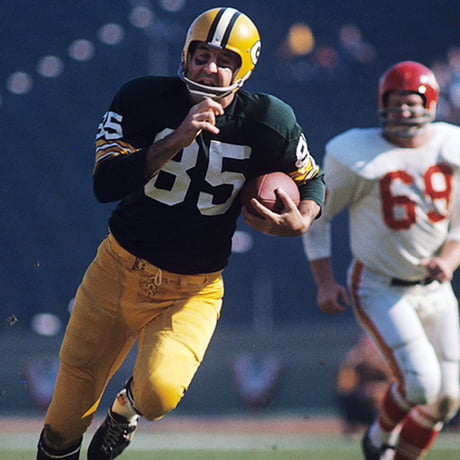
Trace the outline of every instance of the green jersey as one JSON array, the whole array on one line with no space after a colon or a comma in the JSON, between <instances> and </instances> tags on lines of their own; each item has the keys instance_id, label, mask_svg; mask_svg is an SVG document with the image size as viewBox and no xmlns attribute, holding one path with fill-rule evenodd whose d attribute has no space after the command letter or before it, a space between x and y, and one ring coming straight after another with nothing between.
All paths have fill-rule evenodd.
<instances>
[{"instance_id":1,"label":"green jersey","mask_svg":"<svg viewBox=\"0 0 460 460\"><path fill-rule=\"evenodd\" d=\"M150 179L144 178L145 158L148 147L176 129L184 119L192 105L186 86L178 77L147 77L132 80L121 87L99 125L96 140L96 162L94 172L94 192L101 202L119 201L109 220L110 229L117 241L129 252L167 271L183 274L193 274L213 272L224 268L231 252L231 242L241 208L238 194L244 182L249 178L272 171L282 171L291 175L298 183L302 199L312 199L322 206L324 193L323 175L310 155L305 138L291 108L280 100L270 95L236 91L234 99L223 115L217 117L216 125L221 131L216 135L203 130L191 145L179 152Z\"/></svg>"}]
</instances>

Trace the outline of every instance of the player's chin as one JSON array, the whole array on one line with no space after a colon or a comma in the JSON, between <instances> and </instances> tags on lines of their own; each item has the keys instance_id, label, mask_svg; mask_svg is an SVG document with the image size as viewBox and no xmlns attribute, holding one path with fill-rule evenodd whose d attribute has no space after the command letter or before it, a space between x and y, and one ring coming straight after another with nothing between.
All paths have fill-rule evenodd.
<instances>
[{"instance_id":1,"label":"player's chin","mask_svg":"<svg viewBox=\"0 0 460 460\"><path fill-rule=\"evenodd\" d=\"M218 87L217 83L213 81L203 80L199 80L198 83L205 86L212 87Z\"/></svg>"}]
</instances>

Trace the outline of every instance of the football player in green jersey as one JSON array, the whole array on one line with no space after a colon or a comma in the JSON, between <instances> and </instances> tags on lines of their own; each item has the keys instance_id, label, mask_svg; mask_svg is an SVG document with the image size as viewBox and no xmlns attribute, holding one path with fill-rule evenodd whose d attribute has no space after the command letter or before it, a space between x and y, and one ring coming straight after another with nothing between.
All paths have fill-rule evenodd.
<instances>
[{"instance_id":1,"label":"football player in green jersey","mask_svg":"<svg viewBox=\"0 0 460 460\"><path fill-rule=\"evenodd\" d=\"M279 236L298 236L305 232L320 212L324 196L324 177L309 152L305 138L292 110L287 104L270 95L250 93L240 89L253 70L260 53L260 38L256 27L247 16L232 8L214 8L199 15L188 29L178 77L141 77L122 86L102 120L97 133L93 191L100 202L118 202L109 221L109 233L100 246L79 287L60 353L61 362L53 398L47 412L38 447L37 459L78 459L83 434L90 425L107 383L122 363L137 339L138 351L132 376L117 396L104 421L95 434L88 448L88 460L107 460L116 458L130 443L140 416L153 420L161 418L178 404L203 358L219 317L223 294L222 273L231 252L231 241L241 209L238 194L246 179L272 171L285 171L297 182L301 196L299 207L280 189L279 194L285 205L279 215L260 205L260 217L245 213L246 221L260 231Z\"/></svg>"}]
</instances>

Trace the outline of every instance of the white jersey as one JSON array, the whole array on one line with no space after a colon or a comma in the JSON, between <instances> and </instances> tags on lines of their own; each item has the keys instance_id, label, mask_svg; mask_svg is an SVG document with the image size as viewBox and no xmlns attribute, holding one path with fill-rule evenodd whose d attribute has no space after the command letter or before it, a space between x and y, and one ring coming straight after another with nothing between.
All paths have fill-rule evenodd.
<instances>
[{"instance_id":1,"label":"white jersey","mask_svg":"<svg viewBox=\"0 0 460 460\"><path fill-rule=\"evenodd\" d=\"M361 261L370 269L388 276L409 280L423 279L426 275L425 269L418 266L420 259L436 254L447 239L460 241L460 128L447 123L440 122L430 124L430 141L420 148L400 148L383 139L380 128L352 129L335 137L327 144L323 167L327 189L326 201L322 216L304 236L304 245L309 260L330 256L329 221L344 208L348 206L350 226L350 245L353 256Z\"/></svg>"}]
</instances>

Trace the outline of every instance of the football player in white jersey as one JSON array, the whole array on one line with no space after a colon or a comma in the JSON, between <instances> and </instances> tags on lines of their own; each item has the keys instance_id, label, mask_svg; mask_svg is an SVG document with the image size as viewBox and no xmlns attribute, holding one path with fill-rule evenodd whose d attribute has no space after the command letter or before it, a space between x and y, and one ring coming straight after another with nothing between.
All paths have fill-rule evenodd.
<instances>
[{"instance_id":1,"label":"football player in white jersey","mask_svg":"<svg viewBox=\"0 0 460 460\"><path fill-rule=\"evenodd\" d=\"M387 390L377 419L367 430L362 442L365 460L416 460L425 455L445 423L453 417L459 406L459 329L458 306L451 284L452 277L460 262L460 128L444 122L433 122L439 90L434 74L426 67L414 61L403 61L389 68L379 81L379 112L382 128L351 129L327 142L323 166L327 185L326 204L322 216L304 237L304 246L317 286L318 305L325 314L342 313L351 302L358 322L373 339L393 370L396 380ZM334 279L331 257L330 220L344 208L348 208L351 252L353 257L348 273L348 290Z\"/></svg>"}]
</instances>

